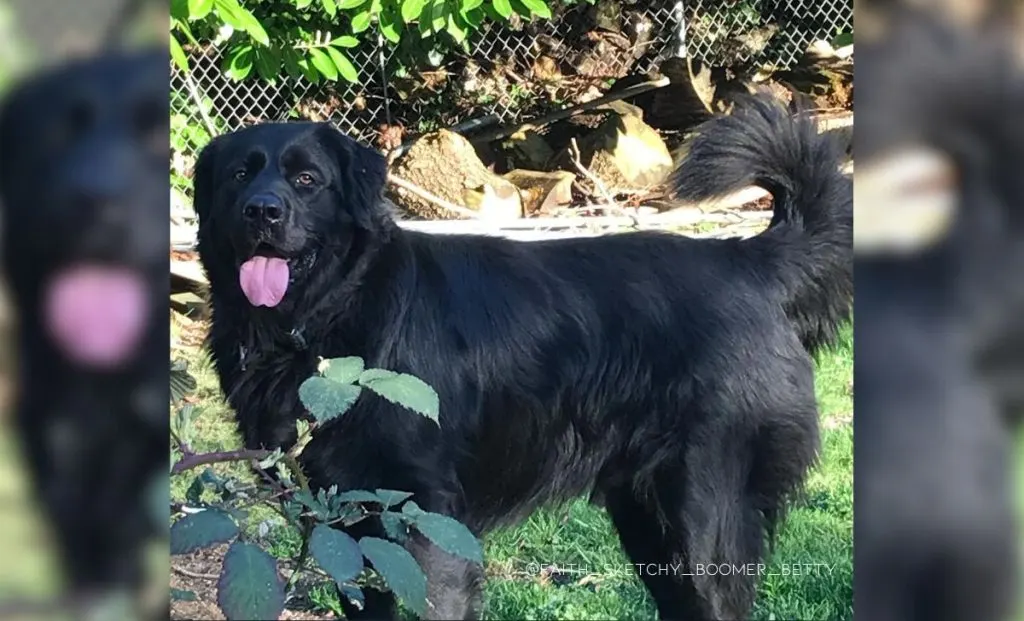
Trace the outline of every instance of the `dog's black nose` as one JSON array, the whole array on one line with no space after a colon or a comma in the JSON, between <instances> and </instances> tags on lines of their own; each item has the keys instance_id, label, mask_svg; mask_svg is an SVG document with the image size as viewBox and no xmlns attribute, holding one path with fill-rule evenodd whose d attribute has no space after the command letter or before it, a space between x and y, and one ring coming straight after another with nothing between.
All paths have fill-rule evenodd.
<instances>
[{"instance_id":1,"label":"dog's black nose","mask_svg":"<svg viewBox=\"0 0 1024 621\"><path fill-rule=\"evenodd\" d=\"M245 205L243 209L243 215L246 220L260 224L275 224L279 223L283 220L285 213L285 206L283 201L278 197L272 194L258 194L250 199Z\"/></svg>"}]
</instances>

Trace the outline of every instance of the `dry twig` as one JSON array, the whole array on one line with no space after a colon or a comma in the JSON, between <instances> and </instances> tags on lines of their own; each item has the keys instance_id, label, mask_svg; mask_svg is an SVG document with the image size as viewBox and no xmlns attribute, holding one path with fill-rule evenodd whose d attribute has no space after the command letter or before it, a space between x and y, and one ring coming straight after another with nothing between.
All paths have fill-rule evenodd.
<instances>
[{"instance_id":1,"label":"dry twig","mask_svg":"<svg viewBox=\"0 0 1024 621\"><path fill-rule=\"evenodd\" d=\"M599 193L605 202L604 207L611 211L618 211L624 213L629 217L633 219L633 227L639 226L638 215L638 210L634 207L631 211L619 205L602 180L583 165L581 161L581 154L575 138L573 138L570 143L569 150L574 165L580 173L586 177L593 185L597 193Z\"/></svg>"}]
</instances>

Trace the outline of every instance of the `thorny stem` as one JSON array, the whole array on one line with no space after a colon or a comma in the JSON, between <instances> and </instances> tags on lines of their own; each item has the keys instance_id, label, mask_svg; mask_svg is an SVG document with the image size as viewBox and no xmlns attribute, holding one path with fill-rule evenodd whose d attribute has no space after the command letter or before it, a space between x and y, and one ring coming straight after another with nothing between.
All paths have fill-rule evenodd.
<instances>
[{"instance_id":1,"label":"thorny stem","mask_svg":"<svg viewBox=\"0 0 1024 621\"><path fill-rule=\"evenodd\" d=\"M250 460L259 461L273 454L273 451L261 450L245 450L223 451L200 454L187 453L172 467L171 474L180 474L194 468L205 465L238 461L246 461ZM296 481L302 490L309 491L309 483L308 478L302 470L295 456L286 453L281 460L295 475Z\"/></svg>"},{"instance_id":2,"label":"thorny stem","mask_svg":"<svg viewBox=\"0 0 1024 621\"><path fill-rule=\"evenodd\" d=\"M302 542L300 552L293 572L288 581L286 588L286 592L291 592L294 587L307 560L309 551L309 541L312 530L312 522L306 519L301 527L302 535Z\"/></svg>"},{"instance_id":3,"label":"thorny stem","mask_svg":"<svg viewBox=\"0 0 1024 621\"><path fill-rule=\"evenodd\" d=\"M178 445L179 450L181 451L183 455L189 455L194 454L190 446L180 438L180 437L173 429L169 429L172 438Z\"/></svg>"}]
</instances>

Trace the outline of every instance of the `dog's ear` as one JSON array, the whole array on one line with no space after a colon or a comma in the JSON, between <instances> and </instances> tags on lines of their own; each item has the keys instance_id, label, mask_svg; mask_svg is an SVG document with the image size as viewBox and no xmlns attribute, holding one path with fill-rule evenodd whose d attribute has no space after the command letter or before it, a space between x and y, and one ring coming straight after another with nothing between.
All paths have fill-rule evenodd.
<instances>
[{"instance_id":1,"label":"dog's ear","mask_svg":"<svg viewBox=\"0 0 1024 621\"><path fill-rule=\"evenodd\" d=\"M201 222L208 218L213 206L215 191L215 168L216 156L219 146L219 138L214 138L201 151L194 166L193 181L193 206Z\"/></svg>"},{"instance_id":2,"label":"dog's ear","mask_svg":"<svg viewBox=\"0 0 1024 621\"><path fill-rule=\"evenodd\" d=\"M376 230L380 228L382 218L388 217L382 206L382 196L387 176L387 161L381 154L344 135L330 123L321 123L317 130L317 137L332 155L341 174L342 189L345 205L359 227L368 230Z\"/></svg>"}]
</instances>

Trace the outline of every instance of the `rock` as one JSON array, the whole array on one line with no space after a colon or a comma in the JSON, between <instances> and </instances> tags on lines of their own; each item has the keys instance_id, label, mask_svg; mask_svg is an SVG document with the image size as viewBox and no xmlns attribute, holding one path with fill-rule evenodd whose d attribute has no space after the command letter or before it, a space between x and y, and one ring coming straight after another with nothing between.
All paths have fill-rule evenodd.
<instances>
[{"instance_id":1,"label":"rock","mask_svg":"<svg viewBox=\"0 0 1024 621\"><path fill-rule=\"evenodd\" d=\"M609 188L635 189L642 190L661 184L673 169L673 157L657 132L634 114L618 114L612 114L597 128L578 140L581 162ZM575 170L570 152L566 150L558 156L559 167L570 171Z\"/></svg>"},{"instance_id":2,"label":"rock","mask_svg":"<svg viewBox=\"0 0 1024 621\"><path fill-rule=\"evenodd\" d=\"M605 104L596 108L599 110L607 110L622 115L630 115L642 120L644 119L644 112L641 107L626 102L622 100L617 100Z\"/></svg>"},{"instance_id":3,"label":"rock","mask_svg":"<svg viewBox=\"0 0 1024 621\"><path fill-rule=\"evenodd\" d=\"M516 166L532 169L544 169L555 154L547 142L535 130L527 129L515 133L504 140L502 146L511 161L515 162Z\"/></svg>"},{"instance_id":4,"label":"rock","mask_svg":"<svg viewBox=\"0 0 1024 621\"><path fill-rule=\"evenodd\" d=\"M531 170L515 169L502 176L517 186L523 201L523 209L526 214L543 213L548 213L560 207L566 206L572 202L572 185L576 178L575 174L565 171L540 172Z\"/></svg>"},{"instance_id":5,"label":"rock","mask_svg":"<svg viewBox=\"0 0 1024 621\"><path fill-rule=\"evenodd\" d=\"M392 174L456 205L480 212L480 216L486 218L521 217L522 205L518 190L515 185L488 170L481 161L470 142L459 134L446 130L441 130L423 136L415 141L406 153L395 162L391 170ZM462 217L440 206L414 195L406 190L389 185L388 196L404 211L413 216L428 219L456 219Z\"/></svg>"},{"instance_id":6,"label":"rock","mask_svg":"<svg viewBox=\"0 0 1024 621\"><path fill-rule=\"evenodd\" d=\"M506 186L495 187L489 183L475 188L466 188L463 192L463 205L479 213L479 218L499 220L520 218L523 214L523 208L521 196L517 188Z\"/></svg>"}]
</instances>

